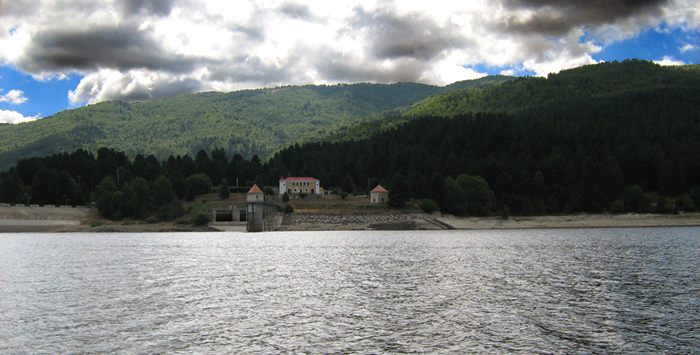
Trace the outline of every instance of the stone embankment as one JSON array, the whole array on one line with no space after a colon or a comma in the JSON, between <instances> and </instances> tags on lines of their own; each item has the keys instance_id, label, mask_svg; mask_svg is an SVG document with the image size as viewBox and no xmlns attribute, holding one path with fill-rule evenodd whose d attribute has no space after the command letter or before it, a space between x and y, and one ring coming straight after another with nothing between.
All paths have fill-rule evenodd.
<instances>
[{"instance_id":1,"label":"stone embankment","mask_svg":"<svg viewBox=\"0 0 700 355\"><path fill-rule=\"evenodd\" d=\"M366 225L383 223L404 221L416 219L423 219L429 216L424 213L370 213L356 212L351 214L314 214L294 213L285 215L282 225L295 225L303 223L341 224L366 224Z\"/></svg>"},{"instance_id":2,"label":"stone embankment","mask_svg":"<svg viewBox=\"0 0 700 355\"><path fill-rule=\"evenodd\" d=\"M11 206L4 204L0 204L0 219L9 220L83 220L87 218L95 212L95 210L83 206L79 207L67 206L55 206L51 205L43 206L34 205L28 206Z\"/></svg>"}]
</instances>

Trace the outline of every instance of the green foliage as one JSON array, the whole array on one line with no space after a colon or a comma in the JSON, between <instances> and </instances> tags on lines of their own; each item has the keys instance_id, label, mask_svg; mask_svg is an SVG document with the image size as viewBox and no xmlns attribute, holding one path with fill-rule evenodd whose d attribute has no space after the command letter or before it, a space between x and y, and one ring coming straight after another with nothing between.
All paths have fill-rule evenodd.
<instances>
[{"instance_id":1,"label":"green foliage","mask_svg":"<svg viewBox=\"0 0 700 355\"><path fill-rule=\"evenodd\" d=\"M349 194L345 191L341 191L339 194L339 197L340 195L341 199L343 199L347 198Z\"/></svg>"},{"instance_id":2,"label":"green foliage","mask_svg":"<svg viewBox=\"0 0 700 355\"><path fill-rule=\"evenodd\" d=\"M634 185L628 188L627 188L624 194L624 208L626 212L646 213L650 212L650 200L647 198L642 189L639 185Z\"/></svg>"},{"instance_id":3,"label":"green foliage","mask_svg":"<svg viewBox=\"0 0 700 355\"><path fill-rule=\"evenodd\" d=\"M349 194L353 193L355 189L355 185L353 180L347 172L341 181L340 180L340 185L341 189Z\"/></svg>"},{"instance_id":4,"label":"green foliage","mask_svg":"<svg viewBox=\"0 0 700 355\"><path fill-rule=\"evenodd\" d=\"M410 199L411 193L410 188L407 179L400 173L395 175L389 187L388 198L388 206L399 208L405 206L406 202Z\"/></svg>"},{"instance_id":5,"label":"green foliage","mask_svg":"<svg viewBox=\"0 0 700 355\"><path fill-rule=\"evenodd\" d=\"M145 222L148 224L154 224L159 222L158 218L154 216L149 216L151 217L146 218Z\"/></svg>"},{"instance_id":6,"label":"green foliage","mask_svg":"<svg viewBox=\"0 0 700 355\"><path fill-rule=\"evenodd\" d=\"M174 219L174 223L178 225L185 225L190 224L190 220L187 216L184 216Z\"/></svg>"},{"instance_id":7,"label":"green foliage","mask_svg":"<svg viewBox=\"0 0 700 355\"><path fill-rule=\"evenodd\" d=\"M177 195L172 187L171 181L167 177L160 175L154 183L152 191L153 201L153 206L160 207L168 203L173 200L177 199Z\"/></svg>"},{"instance_id":8,"label":"green foliage","mask_svg":"<svg viewBox=\"0 0 700 355\"><path fill-rule=\"evenodd\" d=\"M400 83L392 85L366 84L322 86L283 87L222 93L213 92L179 95L155 101L131 103L119 102L104 102L77 109L67 110L34 122L3 126L0 138L0 171L29 156L46 156L59 152L85 148L93 151L104 145L130 153L149 152L159 160L171 155L192 154L200 150L209 151L216 147L227 147L249 158L256 154L264 157L284 147L305 133L412 104L449 89L413 83ZM221 176L216 173L216 162L213 158L206 172L217 185Z\"/></svg>"},{"instance_id":9,"label":"green foliage","mask_svg":"<svg viewBox=\"0 0 700 355\"><path fill-rule=\"evenodd\" d=\"M19 202L17 197L19 192L23 190L24 185L21 179L17 174L16 169L11 169L10 171L0 174L0 201L8 203L12 203Z\"/></svg>"},{"instance_id":10,"label":"green foliage","mask_svg":"<svg viewBox=\"0 0 700 355\"><path fill-rule=\"evenodd\" d=\"M289 214L294 212L294 209L292 205L288 204L286 204L284 208L284 212L285 214Z\"/></svg>"},{"instance_id":11,"label":"green foliage","mask_svg":"<svg viewBox=\"0 0 700 355\"><path fill-rule=\"evenodd\" d=\"M229 198L230 196L230 192L228 183L226 179L222 179L220 184L219 186L218 195L219 199L224 200Z\"/></svg>"},{"instance_id":12,"label":"green foliage","mask_svg":"<svg viewBox=\"0 0 700 355\"><path fill-rule=\"evenodd\" d=\"M272 187L266 186L263 190L265 195L267 196L271 196L275 195L275 191L274 190Z\"/></svg>"},{"instance_id":13,"label":"green foliage","mask_svg":"<svg viewBox=\"0 0 700 355\"><path fill-rule=\"evenodd\" d=\"M201 194L208 193L212 188L212 182L210 177L203 173L198 173L187 177L185 181L188 186L192 186L196 194Z\"/></svg>"},{"instance_id":14,"label":"green foliage","mask_svg":"<svg viewBox=\"0 0 700 355\"><path fill-rule=\"evenodd\" d=\"M110 218L114 212L118 209L118 202L115 203L114 196L117 190L114 180L110 176L106 176L102 181L95 189L93 196L93 202L95 202L98 212L107 218Z\"/></svg>"},{"instance_id":15,"label":"green foliage","mask_svg":"<svg viewBox=\"0 0 700 355\"><path fill-rule=\"evenodd\" d=\"M479 176L470 176L463 174L457 177L457 182L464 193L466 200L466 208L467 214L477 216L487 216L493 213L493 209L495 205L496 198L494 193L490 188L487 182Z\"/></svg>"},{"instance_id":16,"label":"green foliage","mask_svg":"<svg viewBox=\"0 0 700 355\"><path fill-rule=\"evenodd\" d=\"M616 200L612 202L611 207L611 212L617 214L622 213L625 211L624 206L624 200Z\"/></svg>"},{"instance_id":17,"label":"green foliage","mask_svg":"<svg viewBox=\"0 0 700 355\"><path fill-rule=\"evenodd\" d=\"M211 220L211 216L209 212L205 206L201 202L197 202L190 208L189 215L189 223L195 226L200 226L208 224Z\"/></svg>"},{"instance_id":18,"label":"green foliage","mask_svg":"<svg viewBox=\"0 0 700 355\"><path fill-rule=\"evenodd\" d=\"M338 137L337 141L292 146L275 154L267 164L285 169L289 175L312 175L321 179L326 186L341 186L360 181L389 181L400 171L410 178L411 197L428 197L438 201L441 209L457 215L487 215L499 211L507 204L512 215L534 215L564 213L612 211L614 201L620 200L625 211L650 212L650 204L645 192L671 197L690 193L700 179L700 71L677 70L642 61L628 61L621 63L608 63L569 70L546 78L524 78L451 97L449 93L434 99L446 103L424 111L422 117L403 116L404 122L366 137L349 139ZM446 185L446 176L481 176L493 193L483 209L471 209L452 181ZM317 166L315 162L333 162L326 166ZM632 194L624 187L637 185Z\"/></svg>"},{"instance_id":19,"label":"green foliage","mask_svg":"<svg viewBox=\"0 0 700 355\"><path fill-rule=\"evenodd\" d=\"M299 198L303 199L307 197L309 195L306 193L300 193L298 194Z\"/></svg>"},{"instance_id":20,"label":"green foliage","mask_svg":"<svg viewBox=\"0 0 700 355\"><path fill-rule=\"evenodd\" d=\"M158 213L158 218L167 221L176 219L184 215L185 211L183 206L180 200L176 198L164 204L159 208Z\"/></svg>"},{"instance_id":21,"label":"green foliage","mask_svg":"<svg viewBox=\"0 0 700 355\"><path fill-rule=\"evenodd\" d=\"M444 194L443 201L440 203L442 212L453 214L457 216L464 216L467 214L466 205L466 195L463 190L459 185L459 183L449 176L444 183Z\"/></svg>"},{"instance_id":22,"label":"green foliage","mask_svg":"<svg viewBox=\"0 0 700 355\"><path fill-rule=\"evenodd\" d=\"M170 156L158 166L156 157L165 157L168 151L154 151L128 159L135 152L101 148L94 154L84 150L21 160L0 176L0 201L9 202L38 198L71 199L91 196L96 203L106 195L110 204L102 204L106 214L116 218L136 213L145 216L160 210L156 200L156 176L167 176L177 196L184 197L188 193L186 177L202 174L212 181L242 181L247 187L257 180L262 186L275 184L280 176L315 176L326 186L340 186L349 193L365 189L365 181L374 183L391 181L399 172L408 178L408 198L430 198L438 202L443 211L460 215L502 213L506 204L512 216L584 212L624 211L649 212L682 196L672 209L685 209L684 194L698 207L700 194L700 69L662 67L652 63L632 60L621 63L606 63L564 71L548 78L522 78L492 86L450 93L457 86L424 96L420 101L402 97L408 104L391 109L391 113L367 115L362 127L336 131L324 141L293 145L276 152L266 163L255 156L248 162L242 156L252 149L271 149L272 145L239 148L240 140L226 138L229 154L219 147L206 154L216 138L192 139L197 156ZM59 133L64 126L71 130L70 141L93 138L105 133L103 125L73 126L55 116L40 120L47 122L33 127ZM59 137L38 142L27 151L21 137L9 145L0 142L0 161L8 151L42 155L42 145L61 146ZM107 103L89 106L91 110L113 108L134 115L137 107L148 107L154 103L132 104ZM461 176L480 177L492 192L468 197L469 180ZM199 137L188 129L208 119L197 113L182 122L184 136ZM140 214L136 191L147 192L146 184L154 196ZM68 188L58 197L42 182L55 179ZM247 92L263 102L287 89ZM175 101L189 99L195 111L207 112L209 106L197 106L199 95L181 95ZM352 87L354 97L362 97L361 90L374 85L328 89L327 94ZM107 176L112 176L114 189L96 189ZM286 125L272 114L264 126ZM104 118L128 126L131 122L118 120L103 109ZM169 150L188 147L172 140ZM3 133L17 130L25 124L2 128ZM172 107L168 100L160 100L158 109ZM208 99L227 97L212 93L202 95ZM240 112L222 111L224 115L236 116ZM667 198L661 205L649 199ZM433 87L405 85L403 89L418 88ZM154 130L159 138L168 134Z\"/></svg>"},{"instance_id":23,"label":"green foliage","mask_svg":"<svg viewBox=\"0 0 700 355\"><path fill-rule=\"evenodd\" d=\"M435 212L439 210L439 208L436 202L431 199L427 198L423 199L419 205L420 209L427 213L431 213Z\"/></svg>"},{"instance_id":24,"label":"green foliage","mask_svg":"<svg viewBox=\"0 0 700 355\"><path fill-rule=\"evenodd\" d=\"M692 212L696 210L696 206L694 202L691 197L687 194L686 194L682 196L680 201L679 202L679 208L685 212Z\"/></svg>"},{"instance_id":25,"label":"green foliage","mask_svg":"<svg viewBox=\"0 0 700 355\"><path fill-rule=\"evenodd\" d=\"M504 220L508 220L510 216L510 210L508 206L507 205L503 205L501 209L501 218Z\"/></svg>"},{"instance_id":26,"label":"green foliage","mask_svg":"<svg viewBox=\"0 0 700 355\"><path fill-rule=\"evenodd\" d=\"M284 203L290 202L289 201L290 199L288 193L286 192L285 191L282 197L283 204Z\"/></svg>"},{"instance_id":27,"label":"green foliage","mask_svg":"<svg viewBox=\"0 0 700 355\"><path fill-rule=\"evenodd\" d=\"M195 189L191 183L186 185L188 186L187 187L185 193L185 200L188 202L194 201L196 196Z\"/></svg>"},{"instance_id":28,"label":"green foliage","mask_svg":"<svg viewBox=\"0 0 700 355\"><path fill-rule=\"evenodd\" d=\"M673 214L678 213L677 211L675 202L665 197L659 197L655 202L653 212L657 214Z\"/></svg>"},{"instance_id":29,"label":"green foliage","mask_svg":"<svg viewBox=\"0 0 700 355\"><path fill-rule=\"evenodd\" d=\"M495 204L495 195L485 180L479 176L470 176L463 174L458 176L456 180L449 177L445 180L445 190L444 201L442 205L443 212L454 214L458 216L472 215L475 216L486 216L492 214Z\"/></svg>"}]
</instances>

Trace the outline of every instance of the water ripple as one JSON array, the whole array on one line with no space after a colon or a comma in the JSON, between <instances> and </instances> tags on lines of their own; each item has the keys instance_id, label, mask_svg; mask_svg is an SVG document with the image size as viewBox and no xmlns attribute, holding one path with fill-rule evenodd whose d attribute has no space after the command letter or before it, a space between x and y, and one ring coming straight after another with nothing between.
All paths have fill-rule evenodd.
<instances>
[{"instance_id":1,"label":"water ripple","mask_svg":"<svg viewBox=\"0 0 700 355\"><path fill-rule=\"evenodd\" d=\"M648 229L537 230L525 231L338 232L243 234L2 234L0 242L0 352L17 354L54 353L152 353L329 354L463 354L523 353L544 354L687 354L700 353L700 271L700 228L652 228Z\"/></svg>"}]
</instances>

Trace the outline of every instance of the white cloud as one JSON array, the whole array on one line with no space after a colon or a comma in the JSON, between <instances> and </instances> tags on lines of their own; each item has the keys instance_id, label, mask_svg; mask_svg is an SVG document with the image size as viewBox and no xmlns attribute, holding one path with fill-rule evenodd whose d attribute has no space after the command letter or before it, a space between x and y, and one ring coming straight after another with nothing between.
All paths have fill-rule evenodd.
<instances>
[{"instance_id":1,"label":"white cloud","mask_svg":"<svg viewBox=\"0 0 700 355\"><path fill-rule=\"evenodd\" d=\"M5 123L16 124L20 123L33 121L39 119L41 115L33 116L34 117L25 116L19 112L7 110L0 110L0 123Z\"/></svg>"},{"instance_id":2,"label":"white cloud","mask_svg":"<svg viewBox=\"0 0 700 355\"><path fill-rule=\"evenodd\" d=\"M0 102L9 102L16 105L21 104L27 101L28 100L24 95L23 91L19 90L10 90L7 94L0 96ZM1 88L0 91L2 91Z\"/></svg>"},{"instance_id":3,"label":"white cloud","mask_svg":"<svg viewBox=\"0 0 700 355\"><path fill-rule=\"evenodd\" d=\"M687 44L679 48L679 50L682 54L683 53L690 51L693 51L698 49L698 46L690 44Z\"/></svg>"},{"instance_id":4,"label":"white cloud","mask_svg":"<svg viewBox=\"0 0 700 355\"><path fill-rule=\"evenodd\" d=\"M594 2L515 0L432 1L388 0L145 0L52 1L26 0L4 5L0 21L0 63L9 64L41 80L76 73L84 77L68 95L73 104L113 99L128 100L148 100L178 93L208 90L228 90L294 84L318 84L344 82L379 82L416 81L440 85L484 75L467 68L479 65L510 68L514 73L529 69L540 75L595 62L591 56L609 43L634 36L636 32L666 23L669 28L695 28L700 22L700 11L695 0L655 0L610 4L615 0L602 0ZM586 38L597 38L595 43Z\"/></svg>"},{"instance_id":5,"label":"white cloud","mask_svg":"<svg viewBox=\"0 0 700 355\"><path fill-rule=\"evenodd\" d=\"M662 60L654 62L663 66L674 66L685 65L686 63L682 61L676 60L670 56L664 56Z\"/></svg>"}]
</instances>

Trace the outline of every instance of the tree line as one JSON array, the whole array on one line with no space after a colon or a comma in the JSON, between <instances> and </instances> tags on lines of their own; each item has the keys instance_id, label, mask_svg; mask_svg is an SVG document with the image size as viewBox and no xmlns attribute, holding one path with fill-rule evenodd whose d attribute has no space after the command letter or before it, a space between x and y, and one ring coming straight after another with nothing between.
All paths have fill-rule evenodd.
<instances>
[{"instance_id":1,"label":"tree line","mask_svg":"<svg viewBox=\"0 0 700 355\"><path fill-rule=\"evenodd\" d=\"M479 90L467 90L441 95L407 116L375 122L375 128L352 129L351 136L332 141L295 144L279 151L264 162L256 155L246 161L231 144L208 152L202 149L194 156L171 156L161 161L154 155L129 157L126 153L104 148L98 150L96 156L84 150L22 160L0 176L0 199L4 202L64 204L66 200L76 204L95 201L96 187L109 176L118 190L136 179L143 179L152 190L160 176L166 177L178 199L185 199L219 184L250 186L256 179L259 185L277 186L278 178L292 176L312 176L322 181L323 188L366 195L377 183L389 188L391 205L399 207L411 199L421 200L430 199L441 211L461 215L535 215L586 212L657 212L694 211L700 203L700 67L667 68L643 61L631 60L620 63L608 63L565 71L547 78L525 78ZM121 212L134 210L122 205Z\"/></svg>"},{"instance_id":2,"label":"tree line","mask_svg":"<svg viewBox=\"0 0 700 355\"><path fill-rule=\"evenodd\" d=\"M669 88L590 101L569 101L566 105L521 115L477 113L446 117L426 116L405 123L393 130L379 133L368 139L330 143L324 142L290 147L275 154L268 163L270 169L292 175L311 175L331 185L343 186L345 190L366 191L367 185L408 186L407 198L434 199L443 211L463 215L480 215L506 212L515 215L535 215L586 212L673 212L678 210L693 211L700 201L700 102L698 90L682 90ZM455 201L469 200L467 180L477 179L494 193L484 209L461 206Z\"/></svg>"},{"instance_id":3,"label":"tree line","mask_svg":"<svg viewBox=\"0 0 700 355\"><path fill-rule=\"evenodd\" d=\"M218 148L208 153L201 149L193 159L189 155L171 156L161 162L153 155L146 156L139 154L131 158L126 153L102 147L96 155L83 149L48 156L23 159L7 171L0 175L0 202L18 204L57 205L77 205L94 204L105 217L115 219L156 217L165 221L180 217L185 213L181 201L193 201L196 194L206 193L212 190L213 182L228 189L229 180L234 191L236 185L243 186L238 191L247 190L265 170L257 155L249 161L238 154L229 157L224 149Z\"/></svg>"}]
</instances>

